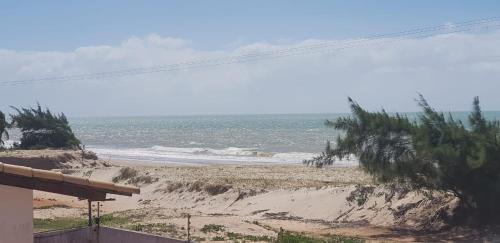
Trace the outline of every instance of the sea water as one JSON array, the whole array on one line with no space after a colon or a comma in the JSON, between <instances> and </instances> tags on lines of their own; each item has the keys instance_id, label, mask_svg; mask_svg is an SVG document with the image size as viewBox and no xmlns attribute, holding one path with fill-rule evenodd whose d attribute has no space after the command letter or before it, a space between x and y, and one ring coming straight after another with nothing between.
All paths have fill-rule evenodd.
<instances>
[{"instance_id":1,"label":"sea water","mask_svg":"<svg viewBox=\"0 0 500 243\"><path fill-rule=\"evenodd\" d=\"M219 115L185 116L127 117L115 117L69 118L70 126L86 148L95 152L103 159L148 161L162 163L192 163L196 164L215 163L298 163L318 155L323 151L327 141L332 141L341 133L324 125L326 120L332 120L349 114L270 114L268 115ZM467 112L452 112L453 117L467 124ZM488 119L499 118L500 112L483 112ZM336 162L337 165L357 165L356 159ZM417 117L418 113L405 113L412 119Z\"/></svg>"},{"instance_id":2,"label":"sea water","mask_svg":"<svg viewBox=\"0 0 500 243\"><path fill-rule=\"evenodd\" d=\"M170 163L300 163L317 155L324 149L327 141L335 138L339 133L335 130L324 125L325 120L337 118L340 114L290 114L286 115L220 115L186 116L142 117L69 118L74 132L86 147L95 152L102 158L151 161Z\"/></svg>"}]
</instances>

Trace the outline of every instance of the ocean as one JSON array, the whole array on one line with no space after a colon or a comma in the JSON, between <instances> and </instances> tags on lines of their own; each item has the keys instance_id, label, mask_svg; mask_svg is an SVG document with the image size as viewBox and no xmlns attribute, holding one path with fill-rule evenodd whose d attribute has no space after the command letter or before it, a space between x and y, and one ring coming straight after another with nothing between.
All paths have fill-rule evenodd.
<instances>
[{"instance_id":1,"label":"ocean","mask_svg":"<svg viewBox=\"0 0 500 243\"><path fill-rule=\"evenodd\" d=\"M97 118L70 118L71 125L76 135L88 149L94 151L103 159L115 159L148 161L166 163L300 163L305 159L309 159L318 154L324 149L327 140L334 139L338 132L323 125L326 119L334 119L341 114L287 114L283 115L221 115L187 116L141 117Z\"/></svg>"},{"instance_id":2,"label":"ocean","mask_svg":"<svg viewBox=\"0 0 500 243\"><path fill-rule=\"evenodd\" d=\"M322 152L328 140L332 141L340 133L334 129L326 127L323 122L328 119L332 120L348 114L272 114L268 115L220 115L133 117L69 118L72 129L87 149L94 151L103 159L146 161L161 163L183 163L198 164L221 163L279 163L283 164L300 163L304 160L314 157ZM468 113L464 112L452 112L454 118L466 121ZM500 112L483 112L488 119L500 118ZM354 159L336 162L341 166L358 164ZM405 113L410 117L415 117L417 113ZM15 131L12 138L16 137Z\"/></svg>"}]
</instances>

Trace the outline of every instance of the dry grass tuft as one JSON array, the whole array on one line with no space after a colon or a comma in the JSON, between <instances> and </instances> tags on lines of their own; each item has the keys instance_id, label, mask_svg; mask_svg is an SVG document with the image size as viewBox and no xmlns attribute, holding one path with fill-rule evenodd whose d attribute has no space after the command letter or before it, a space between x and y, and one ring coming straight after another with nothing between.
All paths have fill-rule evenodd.
<instances>
[{"instance_id":1,"label":"dry grass tuft","mask_svg":"<svg viewBox=\"0 0 500 243\"><path fill-rule=\"evenodd\" d=\"M112 178L112 180L115 184L116 183L120 181L125 181L133 178L137 176L138 175L138 171L135 169L128 167L123 167L125 168L121 168L118 175Z\"/></svg>"},{"instance_id":2,"label":"dry grass tuft","mask_svg":"<svg viewBox=\"0 0 500 243\"><path fill-rule=\"evenodd\" d=\"M224 185L220 184L214 185L209 184L204 187L204 189L209 195L213 196L221 194L226 192L232 188L232 186L230 185Z\"/></svg>"},{"instance_id":3,"label":"dry grass tuft","mask_svg":"<svg viewBox=\"0 0 500 243\"><path fill-rule=\"evenodd\" d=\"M136 185L141 184L150 184L155 182L158 181L158 178L154 178L148 174L144 175L140 175L139 173L136 169L128 167L123 167L125 168L120 169L119 174L111 179L115 183L122 181L126 181L127 183Z\"/></svg>"}]
</instances>

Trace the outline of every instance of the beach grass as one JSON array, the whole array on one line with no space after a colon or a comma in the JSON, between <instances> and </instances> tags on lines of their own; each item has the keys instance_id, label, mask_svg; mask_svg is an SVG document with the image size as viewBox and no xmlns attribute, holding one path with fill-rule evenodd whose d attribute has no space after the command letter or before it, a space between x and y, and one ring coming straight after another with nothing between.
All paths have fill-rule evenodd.
<instances>
[{"instance_id":1,"label":"beach grass","mask_svg":"<svg viewBox=\"0 0 500 243\"><path fill-rule=\"evenodd\" d=\"M82 227L88 225L88 219L83 217L57 217L53 218L34 218L34 231L36 232L51 231L55 230L68 229L78 227ZM131 228L131 217L123 216L118 216L111 214L106 214L101 216L101 224L106 226Z\"/></svg>"},{"instance_id":2,"label":"beach grass","mask_svg":"<svg viewBox=\"0 0 500 243\"><path fill-rule=\"evenodd\" d=\"M333 235L321 238L314 238L307 235L295 233L287 232L286 232L279 236L276 242L279 243L362 243L365 241L363 240L358 238L339 235Z\"/></svg>"},{"instance_id":3,"label":"beach grass","mask_svg":"<svg viewBox=\"0 0 500 243\"><path fill-rule=\"evenodd\" d=\"M56 204L52 205L47 205L36 207L33 208L36 209L40 209L38 210L48 209L65 208L71 208L70 206L63 204Z\"/></svg>"},{"instance_id":4,"label":"beach grass","mask_svg":"<svg viewBox=\"0 0 500 243\"><path fill-rule=\"evenodd\" d=\"M88 223L87 219L82 218L68 217L57 217L59 218L47 219L39 219L35 218L33 222L34 232L40 232L56 230L66 229L86 226Z\"/></svg>"}]
</instances>

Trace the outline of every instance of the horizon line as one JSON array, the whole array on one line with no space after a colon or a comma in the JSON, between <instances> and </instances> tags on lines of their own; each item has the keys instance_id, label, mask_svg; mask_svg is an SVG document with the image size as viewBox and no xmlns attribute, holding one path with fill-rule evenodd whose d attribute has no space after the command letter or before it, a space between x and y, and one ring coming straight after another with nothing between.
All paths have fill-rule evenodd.
<instances>
[{"instance_id":1,"label":"horizon line","mask_svg":"<svg viewBox=\"0 0 500 243\"><path fill-rule=\"evenodd\" d=\"M69 118L130 118L134 118L157 117L184 117L207 116L251 116L282 115L327 115L331 114L335 115L340 114L349 114L352 112L348 111L349 112L303 112L281 113L218 113L208 114L210 113L202 114L169 114L171 115L163 114L139 115L111 115L107 116L99 115L92 115L84 116L86 115L66 116ZM420 113L423 111L385 111L390 114L397 114L395 113L403 114ZM472 112L469 110L462 110L444 111L438 110L438 112L445 113L451 113ZM500 112L500 110L482 110L482 112ZM376 111L381 111L380 109Z\"/></svg>"}]
</instances>

